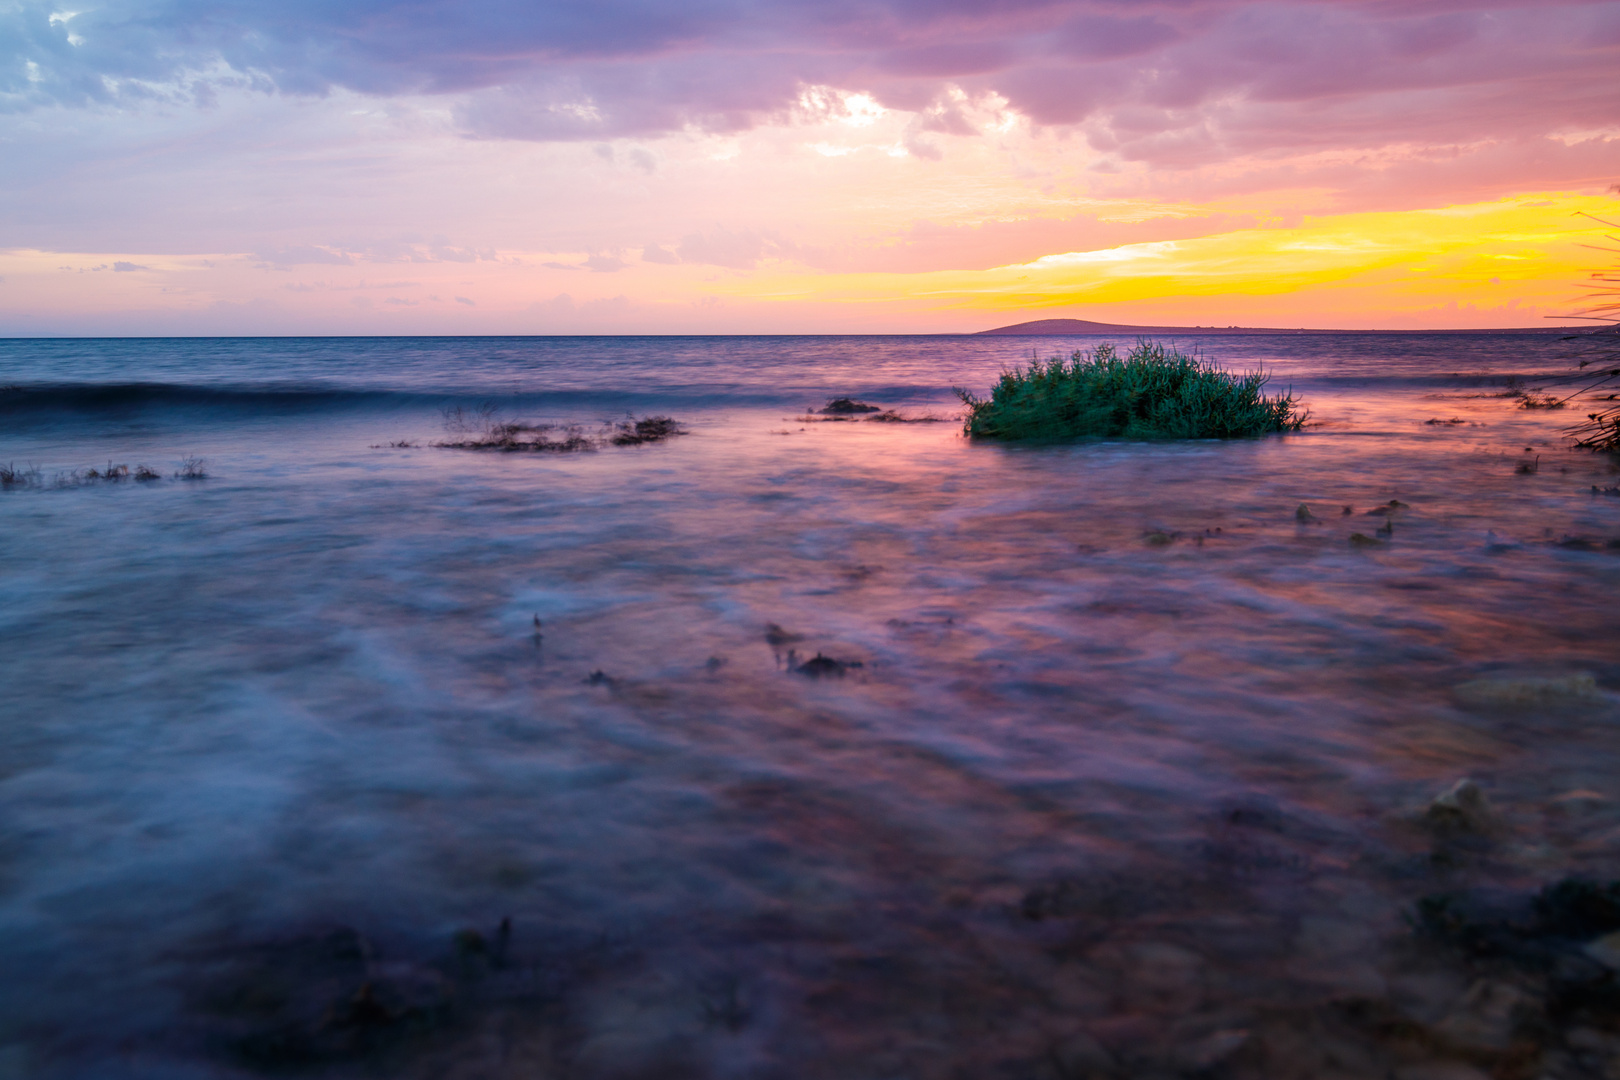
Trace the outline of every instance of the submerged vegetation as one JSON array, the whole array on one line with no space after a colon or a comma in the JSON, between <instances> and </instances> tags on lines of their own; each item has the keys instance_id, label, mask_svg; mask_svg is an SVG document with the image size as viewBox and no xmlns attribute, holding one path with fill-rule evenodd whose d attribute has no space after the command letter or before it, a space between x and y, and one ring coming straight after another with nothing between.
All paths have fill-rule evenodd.
<instances>
[{"instance_id":1,"label":"submerged vegetation","mask_svg":"<svg viewBox=\"0 0 1620 1080\"><path fill-rule=\"evenodd\" d=\"M1077 350L1070 359L1033 360L1026 370L1005 372L986 400L961 389L956 391L968 408L964 429L969 436L1023 441L1052 442L1088 437L1145 439L1231 438L1299 430L1305 419L1290 393L1268 398L1261 391L1269 376L1259 372L1235 375L1161 344L1141 341L1122 358L1111 344L1101 344L1090 354Z\"/></svg>"},{"instance_id":2,"label":"submerged vegetation","mask_svg":"<svg viewBox=\"0 0 1620 1080\"><path fill-rule=\"evenodd\" d=\"M42 470L38 466L28 465L20 468L12 463L0 467L0 490L24 489L49 487L58 489L79 487L95 484L117 484L127 481L145 484L163 480L162 473L146 464L138 464L132 468L126 464L108 463L103 469L89 468L55 473L47 484ZM207 478L203 458L187 457L172 476L180 481Z\"/></svg>"},{"instance_id":3,"label":"submerged vegetation","mask_svg":"<svg viewBox=\"0 0 1620 1080\"><path fill-rule=\"evenodd\" d=\"M453 437L431 445L440 448L510 452L570 452L593 451L605 445L633 446L656 442L688 433L680 423L665 415L605 423L600 431L589 434L579 425L563 426L500 420L494 406L486 404L474 410L467 410L459 406L444 411L444 429Z\"/></svg>"}]
</instances>

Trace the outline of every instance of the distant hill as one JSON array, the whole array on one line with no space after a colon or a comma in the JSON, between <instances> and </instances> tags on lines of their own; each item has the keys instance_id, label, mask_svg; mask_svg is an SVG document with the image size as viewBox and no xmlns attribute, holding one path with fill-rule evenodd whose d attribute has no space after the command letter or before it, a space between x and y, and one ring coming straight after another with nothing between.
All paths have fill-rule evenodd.
<instances>
[{"instance_id":1,"label":"distant hill","mask_svg":"<svg viewBox=\"0 0 1620 1080\"><path fill-rule=\"evenodd\" d=\"M1113 324L1074 319L1046 319L1020 323L979 332L980 336L987 335L1140 335L1144 336L1195 335L1313 334L1418 333L1535 333L1566 332L1579 327L1553 326L1483 330L1355 330L1288 328L1192 326L1156 326Z\"/></svg>"}]
</instances>

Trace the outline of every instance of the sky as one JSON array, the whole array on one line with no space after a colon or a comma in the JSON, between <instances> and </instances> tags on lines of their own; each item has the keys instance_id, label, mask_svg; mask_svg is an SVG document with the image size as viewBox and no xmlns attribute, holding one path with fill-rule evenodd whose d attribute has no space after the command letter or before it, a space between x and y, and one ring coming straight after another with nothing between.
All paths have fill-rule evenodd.
<instances>
[{"instance_id":1,"label":"sky","mask_svg":"<svg viewBox=\"0 0 1620 1080\"><path fill-rule=\"evenodd\" d=\"M1397 328L1534 326L1580 311L1582 281L1604 265L1602 218L1620 222L1620 2L1436 0L574 0L0 0L0 335L289 334L905 333L974 331L1030 319L1069 317L1138 324Z\"/></svg>"}]
</instances>

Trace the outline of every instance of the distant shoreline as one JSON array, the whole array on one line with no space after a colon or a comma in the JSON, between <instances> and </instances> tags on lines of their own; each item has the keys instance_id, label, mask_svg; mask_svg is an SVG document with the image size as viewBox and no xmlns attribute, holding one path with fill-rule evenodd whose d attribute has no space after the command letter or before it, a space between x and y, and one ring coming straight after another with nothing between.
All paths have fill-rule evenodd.
<instances>
[{"instance_id":1,"label":"distant shoreline","mask_svg":"<svg viewBox=\"0 0 1620 1080\"><path fill-rule=\"evenodd\" d=\"M1112 324L1074 319L1047 319L1019 323L978 332L975 336L1047 336L1140 334L1149 335L1166 335L1175 334L1209 336L1232 335L1345 334L1532 334L1563 333L1584 328L1580 326L1552 326L1515 328L1435 329L1343 329L1189 326L1157 326Z\"/></svg>"}]
</instances>

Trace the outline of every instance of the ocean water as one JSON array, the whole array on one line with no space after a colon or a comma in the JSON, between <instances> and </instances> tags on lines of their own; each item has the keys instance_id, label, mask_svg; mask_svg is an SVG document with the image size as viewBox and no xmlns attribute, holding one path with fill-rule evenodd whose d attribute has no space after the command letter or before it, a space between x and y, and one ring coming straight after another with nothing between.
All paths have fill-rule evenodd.
<instances>
[{"instance_id":1,"label":"ocean water","mask_svg":"<svg viewBox=\"0 0 1620 1080\"><path fill-rule=\"evenodd\" d=\"M0 341L0 462L17 468L0 508L0 1077L1037 1077L1222 1075L1465 1076L1498 1060L1452 1029L1478 972L1413 943L1414 904L1445 889L1526 893L1561 878L1620 876L1620 499L1611 459L1569 450L1561 434L1578 410L1522 410L1511 390L1568 367L1556 334L1228 336L1180 342L1233 369L1266 368L1312 410L1304 432L1250 441L1009 447L965 440L952 387L984 391L1003 368L1100 339L924 337ZM600 430L629 416L674 416L688 433L654 444L569 453L488 453L435 447L460 415ZM1425 805L1465 777L1487 798L1477 827L1440 828ZM833 422L810 412L837 396L859 397L920 423ZM1346 1001L1407 1024L1352 1023ZM117 465L150 467L156 479L103 479Z\"/></svg>"}]
</instances>

